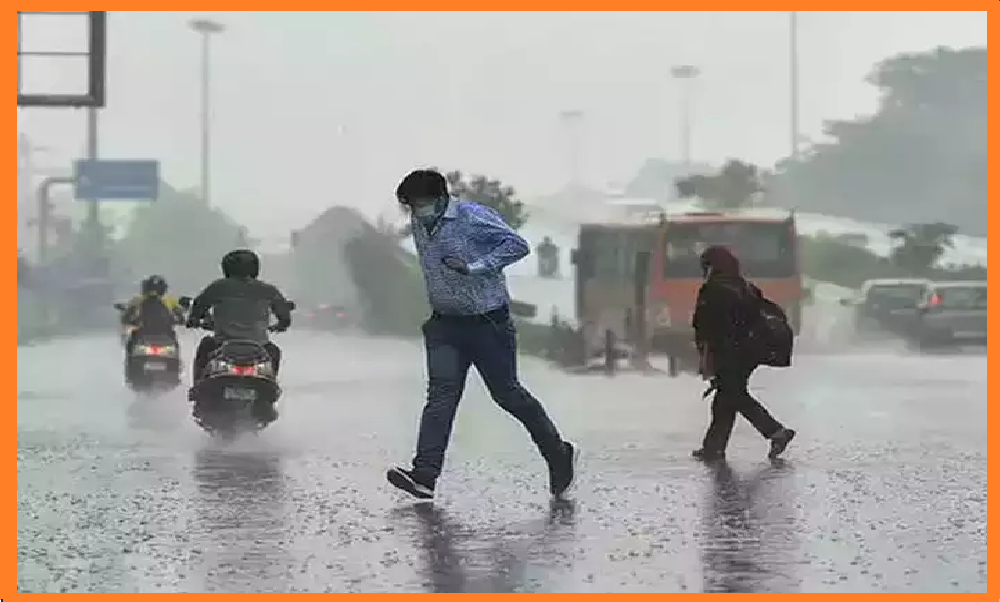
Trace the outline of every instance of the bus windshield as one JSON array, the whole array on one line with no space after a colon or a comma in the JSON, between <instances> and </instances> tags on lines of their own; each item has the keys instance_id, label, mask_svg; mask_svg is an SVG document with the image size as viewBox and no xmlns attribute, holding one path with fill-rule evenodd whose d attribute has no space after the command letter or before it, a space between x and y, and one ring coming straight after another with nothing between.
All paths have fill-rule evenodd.
<instances>
[{"instance_id":1,"label":"bus windshield","mask_svg":"<svg viewBox=\"0 0 1000 602\"><path fill-rule=\"evenodd\" d=\"M787 222L727 222L672 223L666 227L665 242L664 279L702 277L699 259L701 253L708 247L714 245L724 245L733 251L740 261L744 275L753 278L786 278L796 275L795 244L793 230Z\"/></svg>"}]
</instances>

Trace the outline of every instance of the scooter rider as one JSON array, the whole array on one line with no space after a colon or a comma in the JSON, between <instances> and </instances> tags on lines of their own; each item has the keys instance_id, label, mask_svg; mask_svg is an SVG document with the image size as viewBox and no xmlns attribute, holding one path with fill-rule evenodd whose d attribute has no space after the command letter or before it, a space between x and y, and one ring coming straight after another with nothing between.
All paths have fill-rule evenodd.
<instances>
[{"instance_id":1,"label":"scooter rider","mask_svg":"<svg viewBox=\"0 0 1000 602\"><path fill-rule=\"evenodd\" d=\"M187 322L189 328L198 327L211 309L214 333L203 338L197 348L193 371L193 384L199 383L211 353L220 347L223 341L235 339L255 341L263 345L272 359L276 376L279 369L281 357L281 349L268 339L269 316L273 312L277 319L276 331L285 331L291 324L291 313L288 302L278 288L258 279L261 264L258 257L252 250L238 249L228 253L222 258L221 266L224 277L213 281L193 300Z\"/></svg>"},{"instance_id":2,"label":"scooter rider","mask_svg":"<svg viewBox=\"0 0 1000 602\"><path fill-rule=\"evenodd\" d=\"M140 287L141 294L131 299L121 314L120 323L127 334L125 343L126 359L126 380L130 380L136 365L132 353L135 346L142 337L158 336L170 338L176 345L177 339L174 327L184 323L183 310L174 298L167 295L168 285L165 279L158 275L152 275L142 280Z\"/></svg>"}]
</instances>

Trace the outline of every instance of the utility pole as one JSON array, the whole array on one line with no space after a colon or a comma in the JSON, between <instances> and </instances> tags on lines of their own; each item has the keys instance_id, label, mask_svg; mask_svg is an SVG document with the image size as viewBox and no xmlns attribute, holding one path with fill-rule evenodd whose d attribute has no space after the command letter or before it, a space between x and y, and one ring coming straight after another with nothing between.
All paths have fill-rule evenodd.
<instances>
[{"instance_id":1,"label":"utility pole","mask_svg":"<svg viewBox=\"0 0 1000 602\"><path fill-rule=\"evenodd\" d=\"M34 181L35 175L33 155L34 149L29 138L25 133L21 133L18 138L17 208L18 222L17 230L19 239L25 217L22 212L32 206L34 197Z\"/></svg>"},{"instance_id":2,"label":"utility pole","mask_svg":"<svg viewBox=\"0 0 1000 602\"><path fill-rule=\"evenodd\" d=\"M100 199L86 199L88 209L85 227L82 234L89 258L96 264L99 256L103 250L103 232L100 220ZM96 161L99 156L99 110L95 107L87 107L86 112L86 149L85 156L87 160Z\"/></svg>"},{"instance_id":3,"label":"utility pole","mask_svg":"<svg viewBox=\"0 0 1000 602\"><path fill-rule=\"evenodd\" d=\"M581 110L562 110L559 115L560 119L564 126L567 134L567 138L569 166L569 186L575 188L582 186L582 164L581 157L582 145L581 128L585 113Z\"/></svg>"},{"instance_id":4,"label":"utility pole","mask_svg":"<svg viewBox=\"0 0 1000 602\"><path fill-rule=\"evenodd\" d=\"M201 75L200 92L201 96L200 105L201 114L200 135L200 184L202 200L206 205L210 205L211 193L211 118L212 114L211 95L211 39L214 34L222 33L225 29L222 24L208 19L193 19L189 24L192 30L201 35Z\"/></svg>"},{"instance_id":5,"label":"utility pole","mask_svg":"<svg viewBox=\"0 0 1000 602\"><path fill-rule=\"evenodd\" d=\"M48 147L34 144L26 134L22 132L18 139L18 179L17 183L18 193L17 203L18 233L19 239L22 226L34 227L39 253L38 260L45 254L40 250L47 245L48 234L52 226L51 216L51 206L47 205L43 208L38 202L35 180L39 176L51 177L61 175L64 170L57 170L43 166L39 167L35 162L35 155L53 150ZM21 221L25 219L25 214L34 213L34 217Z\"/></svg>"},{"instance_id":6,"label":"utility pole","mask_svg":"<svg viewBox=\"0 0 1000 602\"><path fill-rule=\"evenodd\" d=\"M793 161L799 159L799 148L801 137L799 126L800 117L799 112L799 64L798 41L798 16L797 11L790 11L789 18L789 73L790 95L790 157Z\"/></svg>"},{"instance_id":7,"label":"utility pole","mask_svg":"<svg viewBox=\"0 0 1000 602\"><path fill-rule=\"evenodd\" d=\"M693 65L678 65L671 68L670 72L673 79L681 81L681 87L680 95L681 160L686 172L690 172L692 164L692 110L693 82L700 74L700 69Z\"/></svg>"}]
</instances>

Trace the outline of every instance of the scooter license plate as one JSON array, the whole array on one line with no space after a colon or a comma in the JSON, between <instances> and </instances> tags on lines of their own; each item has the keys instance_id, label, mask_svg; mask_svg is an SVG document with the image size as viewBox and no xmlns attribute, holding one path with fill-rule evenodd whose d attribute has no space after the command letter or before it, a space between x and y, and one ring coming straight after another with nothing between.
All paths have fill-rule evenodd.
<instances>
[{"instance_id":1,"label":"scooter license plate","mask_svg":"<svg viewBox=\"0 0 1000 602\"><path fill-rule=\"evenodd\" d=\"M162 372L167 370L167 364L163 362L153 361L147 361L144 365L144 370L152 372Z\"/></svg>"},{"instance_id":2,"label":"scooter license plate","mask_svg":"<svg viewBox=\"0 0 1000 602\"><path fill-rule=\"evenodd\" d=\"M251 402L257 400L257 391L251 388L237 387L225 387L223 390L223 398L227 400Z\"/></svg>"}]
</instances>

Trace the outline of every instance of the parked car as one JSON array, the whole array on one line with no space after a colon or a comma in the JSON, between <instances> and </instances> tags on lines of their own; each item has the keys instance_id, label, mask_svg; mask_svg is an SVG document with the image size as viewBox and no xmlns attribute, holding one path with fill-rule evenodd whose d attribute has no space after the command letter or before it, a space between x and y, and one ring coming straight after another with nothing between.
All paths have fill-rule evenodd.
<instances>
[{"instance_id":1,"label":"parked car","mask_svg":"<svg viewBox=\"0 0 1000 602\"><path fill-rule=\"evenodd\" d=\"M905 336L911 331L917 319L916 306L931 282L926 279L872 279L864 282L856 297L841 300L842 305L854 308L854 328L856 336L861 337L882 334L891 334L897 336Z\"/></svg>"},{"instance_id":2,"label":"parked car","mask_svg":"<svg viewBox=\"0 0 1000 602\"><path fill-rule=\"evenodd\" d=\"M985 345L987 340L987 281L956 281L954 282L935 282L927 285L916 306L915 311L917 317L909 338L921 349L974 345Z\"/></svg>"},{"instance_id":3,"label":"parked car","mask_svg":"<svg viewBox=\"0 0 1000 602\"><path fill-rule=\"evenodd\" d=\"M339 305L321 304L302 311L301 323L303 327L316 330L341 332L360 328L361 322L361 313Z\"/></svg>"}]
</instances>

